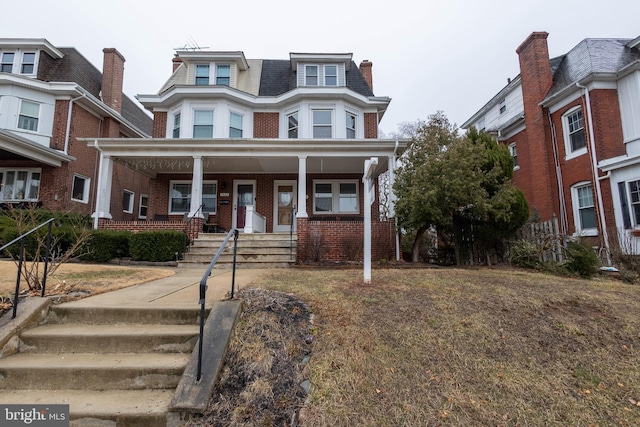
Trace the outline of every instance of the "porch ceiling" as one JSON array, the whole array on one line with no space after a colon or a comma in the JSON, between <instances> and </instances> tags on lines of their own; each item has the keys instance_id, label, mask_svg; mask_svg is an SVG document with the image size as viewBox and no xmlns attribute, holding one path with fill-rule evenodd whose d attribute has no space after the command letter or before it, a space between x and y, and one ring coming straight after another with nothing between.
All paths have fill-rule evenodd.
<instances>
[{"instance_id":1,"label":"porch ceiling","mask_svg":"<svg viewBox=\"0 0 640 427\"><path fill-rule=\"evenodd\" d=\"M60 167L63 162L68 162L76 159L64 153L36 143L27 139L14 134L12 132L0 129L0 160L33 160L51 166Z\"/></svg>"}]
</instances>

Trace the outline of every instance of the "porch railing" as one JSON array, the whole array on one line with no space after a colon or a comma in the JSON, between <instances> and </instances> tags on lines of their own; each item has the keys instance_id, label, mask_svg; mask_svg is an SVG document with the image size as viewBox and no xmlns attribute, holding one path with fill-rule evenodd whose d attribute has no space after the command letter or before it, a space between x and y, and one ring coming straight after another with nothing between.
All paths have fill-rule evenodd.
<instances>
[{"instance_id":1,"label":"porch railing","mask_svg":"<svg viewBox=\"0 0 640 427\"><path fill-rule=\"evenodd\" d=\"M245 225L244 230L245 233L266 233L266 217L262 215L255 211L253 206L247 206L246 213Z\"/></svg>"},{"instance_id":2,"label":"porch railing","mask_svg":"<svg viewBox=\"0 0 640 427\"><path fill-rule=\"evenodd\" d=\"M200 381L202 372L202 359L204 334L205 308L207 285L207 281L210 276L213 269L232 236L234 237L233 262L231 289L231 299L234 299L237 244L239 233L238 229L231 229L211 261L200 282L200 297L199 302L201 306L200 311L200 324L198 348L198 361L196 382Z\"/></svg>"},{"instance_id":3,"label":"porch railing","mask_svg":"<svg viewBox=\"0 0 640 427\"><path fill-rule=\"evenodd\" d=\"M17 314L17 310L22 268L25 252L25 243L26 237L48 224L48 230L46 242L46 250L45 261L42 285L41 297L45 297L47 275L48 273L48 265L50 256L50 252L52 229L52 224L55 218L52 218L37 226L8 243L0 247L0 253L7 248L20 240L20 251L18 265L18 270L14 297L12 318L15 318Z\"/></svg>"},{"instance_id":4,"label":"porch railing","mask_svg":"<svg viewBox=\"0 0 640 427\"><path fill-rule=\"evenodd\" d=\"M198 218L198 214L201 213L203 208L204 208L204 204L202 204L193 215L185 214L186 223L183 230L184 234L184 252L187 252L188 248L193 242L193 238L196 233L194 232L199 231L197 227L201 227L201 225L194 221L194 218Z\"/></svg>"}]
</instances>

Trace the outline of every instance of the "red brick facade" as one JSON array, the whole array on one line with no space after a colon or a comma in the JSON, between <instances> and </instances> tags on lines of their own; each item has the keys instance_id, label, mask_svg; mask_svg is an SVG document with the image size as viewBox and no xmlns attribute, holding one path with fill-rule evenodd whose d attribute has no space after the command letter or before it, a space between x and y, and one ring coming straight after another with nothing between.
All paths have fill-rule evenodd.
<instances>
[{"instance_id":1,"label":"red brick facade","mask_svg":"<svg viewBox=\"0 0 640 427\"><path fill-rule=\"evenodd\" d=\"M279 118L280 114L277 112L271 112L267 113L261 112L255 112L254 115L254 138L279 138Z\"/></svg>"}]
</instances>

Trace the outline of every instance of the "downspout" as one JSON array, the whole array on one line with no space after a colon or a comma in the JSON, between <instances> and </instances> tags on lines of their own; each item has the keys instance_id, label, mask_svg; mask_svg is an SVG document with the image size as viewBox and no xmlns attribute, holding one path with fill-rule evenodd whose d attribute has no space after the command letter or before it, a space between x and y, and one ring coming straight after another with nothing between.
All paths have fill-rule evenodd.
<instances>
[{"instance_id":1,"label":"downspout","mask_svg":"<svg viewBox=\"0 0 640 427\"><path fill-rule=\"evenodd\" d=\"M72 114L72 108L74 101L76 101L80 99L85 97L86 94L83 92L84 93L80 96L69 100L68 114L67 121L65 137L64 152L65 154L69 154L68 153L70 134L70 130Z\"/></svg>"},{"instance_id":2,"label":"downspout","mask_svg":"<svg viewBox=\"0 0 640 427\"><path fill-rule=\"evenodd\" d=\"M393 213L395 219L395 195L393 191L393 185L395 181L395 165L397 161L397 152L399 148L399 143L396 139L394 150L392 157L392 161L394 170L390 172L390 201L393 205ZM400 261L401 254L400 251L400 235L396 221L395 225L396 231L395 235L396 253L396 261Z\"/></svg>"},{"instance_id":3,"label":"downspout","mask_svg":"<svg viewBox=\"0 0 640 427\"><path fill-rule=\"evenodd\" d=\"M558 199L559 199L561 231L562 235L566 235L568 228L568 221L567 212L564 194L562 171L559 160L558 148L557 135L550 111L548 111L548 117L550 126L554 159L554 163L556 174L556 178L559 195Z\"/></svg>"},{"instance_id":4,"label":"downspout","mask_svg":"<svg viewBox=\"0 0 640 427\"><path fill-rule=\"evenodd\" d=\"M592 166L592 170L595 182L600 220L606 255L608 265L611 265L610 252L606 222L601 192L600 180L597 169L597 158L595 148L595 143L593 127L592 113L590 103L590 94L588 88L577 82L576 85L579 88L584 89L585 93L586 101L587 115L589 127L589 138Z\"/></svg>"},{"instance_id":5,"label":"downspout","mask_svg":"<svg viewBox=\"0 0 640 427\"><path fill-rule=\"evenodd\" d=\"M98 206L98 201L99 197L95 197L95 207L93 219L93 229L97 231L99 223ZM99 166L100 170L102 167L102 161L101 161L103 158L102 154L103 152L99 145L99 144L98 139L94 140L94 145L96 149L99 154L99 160L100 158ZM99 183L95 183L97 184L99 189Z\"/></svg>"}]
</instances>

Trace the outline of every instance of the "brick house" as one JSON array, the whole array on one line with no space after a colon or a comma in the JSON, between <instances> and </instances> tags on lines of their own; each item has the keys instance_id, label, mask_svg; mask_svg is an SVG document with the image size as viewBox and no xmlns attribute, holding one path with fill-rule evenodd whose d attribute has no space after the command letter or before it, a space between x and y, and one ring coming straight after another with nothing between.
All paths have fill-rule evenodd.
<instances>
[{"instance_id":1,"label":"brick house","mask_svg":"<svg viewBox=\"0 0 640 427\"><path fill-rule=\"evenodd\" d=\"M638 251L638 241L634 236L640 228L640 37L635 39L585 39L564 55L549 58L546 32L534 32L515 50L519 58L520 74L513 79L486 104L461 126L465 129L472 127L492 133L509 148L515 162L513 183L524 191L532 211L544 222L557 215L562 234L588 236L601 248L608 249L612 232L632 243Z\"/></svg>"},{"instance_id":2,"label":"brick house","mask_svg":"<svg viewBox=\"0 0 640 427\"><path fill-rule=\"evenodd\" d=\"M150 116L122 93L124 58L116 49L104 49L104 67L102 73L73 48L56 47L44 39L0 39L0 205L6 208L8 204L19 205L35 201L45 209L91 214L97 197L97 172L100 158L98 150L78 141L78 138L103 137L137 138L150 136L153 123ZM112 193L115 217L122 220L134 218L133 204L139 205L139 200L127 200L124 193L139 194L148 193L149 179L143 175L119 165L113 170L114 182ZM129 202L130 206L122 208L122 202Z\"/></svg>"},{"instance_id":3,"label":"brick house","mask_svg":"<svg viewBox=\"0 0 640 427\"><path fill-rule=\"evenodd\" d=\"M167 226L185 219L194 218L204 223L204 231L211 231L207 224L214 224L217 231L236 228L244 232L277 233L297 232L298 261L309 259L314 239L322 239L328 248L325 259L344 260L346 256L343 246L345 236L362 242L364 209L372 210L373 259L390 258L395 234L393 221L379 221L378 202L365 206L363 178L365 160L378 157L378 165L373 177L395 167L395 160L405 148L407 142L378 139L378 124L389 105L390 98L373 95L372 62L363 61L359 67L352 61L352 54L291 53L288 60L247 59L242 51L179 50L172 61L172 73L157 94L138 95L138 101L154 114L153 137L128 139L114 138L86 139L87 146L99 149L101 162L99 192L110 193L115 165L122 165L148 176L150 181L147 221L115 221L109 198L97 198L96 213L100 228L139 229Z\"/></svg>"}]
</instances>

